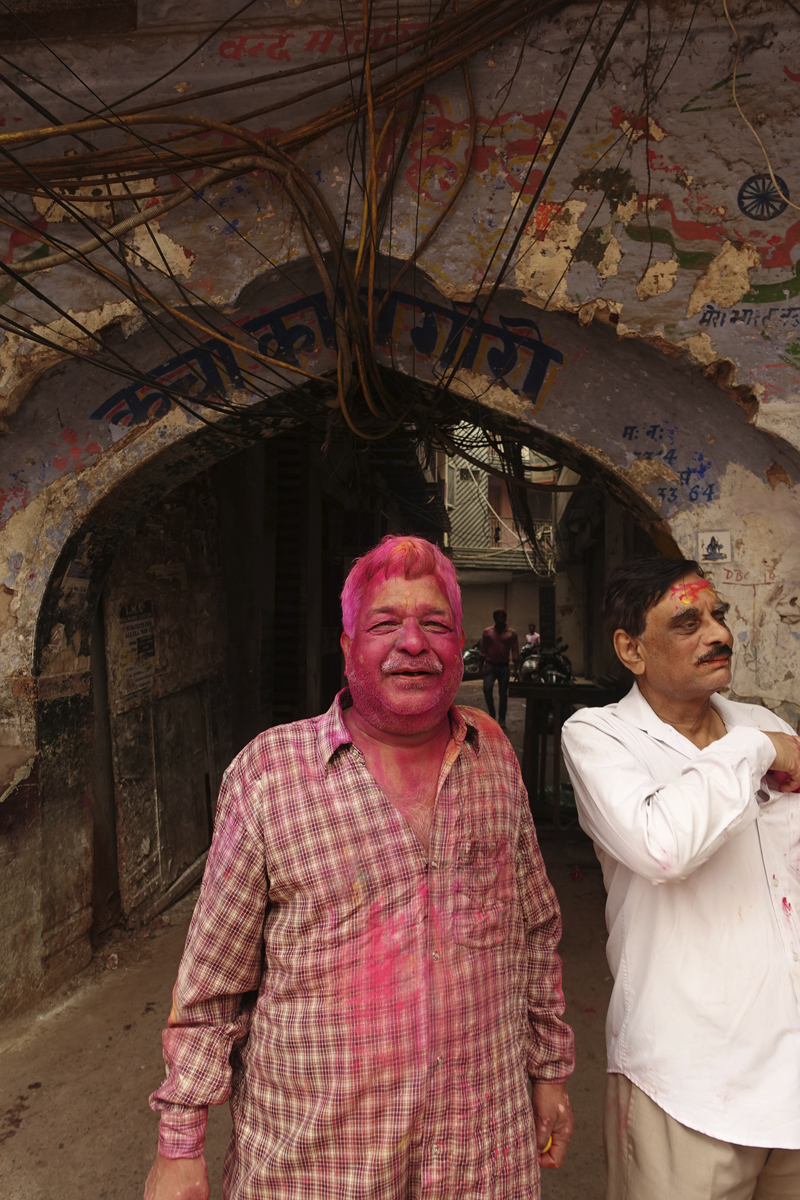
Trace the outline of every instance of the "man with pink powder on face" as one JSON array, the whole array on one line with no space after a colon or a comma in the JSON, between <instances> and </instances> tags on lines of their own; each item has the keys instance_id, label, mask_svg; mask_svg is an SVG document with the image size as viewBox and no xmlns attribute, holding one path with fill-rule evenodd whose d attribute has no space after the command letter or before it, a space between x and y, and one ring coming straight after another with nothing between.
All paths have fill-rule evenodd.
<instances>
[{"instance_id":1,"label":"man with pink powder on face","mask_svg":"<svg viewBox=\"0 0 800 1200\"><path fill-rule=\"evenodd\" d=\"M453 567L435 546L417 537L389 537L353 566L342 593L346 687L323 716L267 730L233 761L223 781L213 842L163 1038L168 1077L150 1101L161 1112L159 1153L146 1183L145 1200L205 1200L209 1193L203 1151L207 1105L231 1102L233 1133L224 1168L223 1193L227 1200L479 1200L537 1200L540 1167L560 1167L573 1129L566 1082L575 1062L572 1033L562 1021L558 905L544 870L516 760L508 741L484 713L452 705L462 677L461 599Z\"/></svg>"}]
</instances>

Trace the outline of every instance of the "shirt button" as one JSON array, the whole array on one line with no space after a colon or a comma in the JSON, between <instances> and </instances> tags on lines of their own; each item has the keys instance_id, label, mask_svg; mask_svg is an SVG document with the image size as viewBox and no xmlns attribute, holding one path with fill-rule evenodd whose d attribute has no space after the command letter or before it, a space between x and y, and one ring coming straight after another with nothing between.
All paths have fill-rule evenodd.
<instances>
[{"instance_id":1,"label":"shirt button","mask_svg":"<svg viewBox=\"0 0 800 1200\"><path fill-rule=\"evenodd\" d=\"M439 863L435 860L433 860L431 864L431 865L434 870L438 869Z\"/></svg>"},{"instance_id":2,"label":"shirt button","mask_svg":"<svg viewBox=\"0 0 800 1200\"><path fill-rule=\"evenodd\" d=\"M439 1055L438 1055L436 1059L436 1064L440 1066L443 1062L443 1056Z\"/></svg>"},{"instance_id":3,"label":"shirt button","mask_svg":"<svg viewBox=\"0 0 800 1200\"><path fill-rule=\"evenodd\" d=\"M777 877L773 874L772 878L772 882L773 886L777 888L778 886L778 882Z\"/></svg>"},{"instance_id":4,"label":"shirt button","mask_svg":"<svg viewBox=\"0 0 800 1200\"><path fill-rule=\"evenodd\" d=\"M438 962L440 958L439 952L435 951L433 951L432 956L433 960Z\"/></svg>"},{"instance_id":5,"label":"shirt button","mask_svg":"<svg viewBox=\"0 0 800 1200\"><path fill-rule=\"evenodd\" d=\"M435 1156L440 1156L441 1150L439 1144L434 1143L432 1147L432 1154Z\"/></svg>"}]
</instances>

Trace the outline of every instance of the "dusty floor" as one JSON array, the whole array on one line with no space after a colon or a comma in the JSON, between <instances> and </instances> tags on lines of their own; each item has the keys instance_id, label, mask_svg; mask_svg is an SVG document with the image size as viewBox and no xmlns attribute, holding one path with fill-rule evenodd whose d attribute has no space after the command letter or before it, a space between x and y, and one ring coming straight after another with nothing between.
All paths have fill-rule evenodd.
<instances>
[{"instance_id":1,"label":"dusty floor","mask_svg":"<svg viewBox=\"0 0 800 1200\"><path fill-rule=\"evenodd\" d=\"M169 1011L170 993L196 894L195 890L144 931L116 933L88 969L65 989L29 1014L0 1026L0 1194L7 1200L138 1200L156 1146L156 1119L147 1106L147 1095L163 1077L159 1034ZM604 1174L600 1134L605 1064L603 1025L611 984L605 959L604 896L600 874L590 844L544 841L543 851L562 906L565 932L562 944L567 1017L576 1032L578 1065L570 1088L577 1127L568 1163L559 1173L547 1173L543 1191L545 1200L602 1200ZM211 1110L207 1151L213 1200L219 1200L221 1165L230 1126L226 1109ZM509 702L509 737L519 749L524 705L518 700ZM467 684L459 697L462 702L478 704L479 684Z\"/></svg>"}]
</instances>

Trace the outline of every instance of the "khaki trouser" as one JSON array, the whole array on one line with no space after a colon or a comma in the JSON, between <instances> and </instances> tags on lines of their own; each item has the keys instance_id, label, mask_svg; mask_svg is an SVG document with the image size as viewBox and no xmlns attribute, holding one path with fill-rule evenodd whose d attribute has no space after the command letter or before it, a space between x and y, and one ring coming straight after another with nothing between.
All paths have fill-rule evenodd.
<instances>
[{"instance_id":1,"label":"khaki trouser","mask_svg":"<svg viewBox=\"0 0 800 1200\"><path fill-rule=\"evenodd\" d=\"M608 1174L606 1200L800 1200L800 1151L742 1146L721 1141L688 1128L671 1117L625 1077L619 1074L609 1074L607 1084L604 1136Z\"/></svg>"}]
</instances>

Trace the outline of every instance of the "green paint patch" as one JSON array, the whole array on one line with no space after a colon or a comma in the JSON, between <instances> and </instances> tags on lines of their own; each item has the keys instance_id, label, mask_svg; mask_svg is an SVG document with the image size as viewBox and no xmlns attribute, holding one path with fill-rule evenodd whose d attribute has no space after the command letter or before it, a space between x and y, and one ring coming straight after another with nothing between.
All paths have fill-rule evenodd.
<instances>
[{"instance_id":1,"label":"green paint patch","mask_svg":"<svg viewBox=\"0 0 800 1200\"><path fill-rule=\"evenodd\" d=\"M742 299L741 303L751 304L770 303L780 303L785 300L795 297L800 294L800 260L797 261L793 275L780 282L758 285Z\"/></svg>"},{"instance_id":2,"label":"green paint patch","mask_svg":"<svg viewBox=\"0 0 800 1200\"><path fill-rule=\"evenodd\" d=\"M681 109L681 113L707 111L712 108L720 108L719 103L714 103L717 98L712 94L731 84L734 76L730 74L724 78L720 80L709 88L691 98ZM741 91L751 89L756 85L741 84L741 80L751 77L752 72L737 74L737 89ZM733 107L732 94L722 107ZM696 101L707 98L711 103L697 105Z\"/></svg>"},{"instance_id":3,"label":"green paint patch","mask_svg":"<svg viewBox=\"0 0 800 1200\"><path fill-rule=\"evenodd\" d=\"M649 229L645 226L630 224L625 228L626 234L634 241L645 243L664 244L670 246L676 258L679 268L688 270L706 271L715 256L713 252L705 251L690 251L681 249L677 247L674 236L671 231L659 226L651 226Z\"/></svg>"},{"instance_id":4,"label":"green paint patch","mask_svg":"<svg viewBox=\"0 0 800 1200\"><path fill-rule=\"evenodd\" d=\"M18 285L15 280L10 280L8 284L0 290L0 308L11 300ZM22 262L26 262L45 257L52 252L52 248L46 245L42 244L35 250L18 261Z\"/></svg>"},{"instance_id":5,"label":"green paint patch","mask_svg":"<svg viewBox=\"0 0 800 1200\"><path fill-rule=\"evenodd\" d=\"M625 229L626 234L634 241L667 244L675 251L675 242L671 231L657 226L637 226L633 224L628 224Z\"/></svg>"},{"instance_id":6,"label":"green paint patch","mask_svg":"<svg viewBox=\"0 0 800 1200\"><path fill-rule=\"evenodd\" d=\"M585 261L596 267L603 261L611 236L609 227L603 227L598 229L591 229L584 233L574 253L574 260L579 261Z\"/></svg>"},{"instance_id":7,"label":"green paint patch","mask_svg":"<svg viewBox=\"0 0 800 1200\"><path fill-rule=\"evenodd\" d=\"M602 170L592 168L579 173L573 180L573 187L583 192L603 192L613 207L625 204L638 195L639 190L630 172L625 169L609 167Z\"/></svg>"},{"instance_id":8,"label":"green paint patch","mask_svg":"<svg viewBox=\"0 0 800 1200\"><path fill-rule=\"evenodd\" d=\"M786 344L784 350L785 352L779 356L781 361L795 370L800 371L800 341Z\"/></svg>"}]
</instances>

